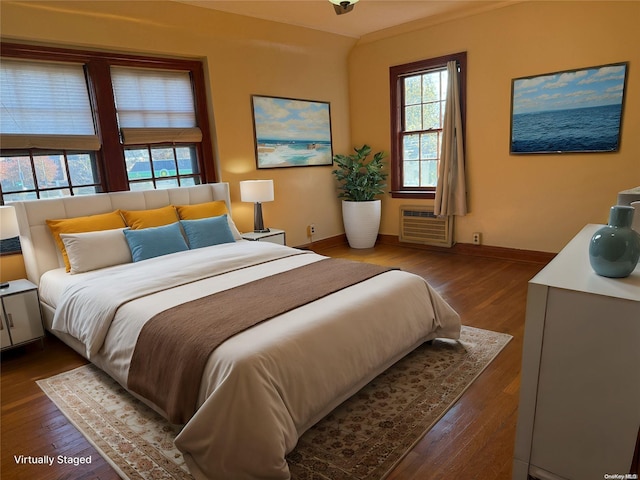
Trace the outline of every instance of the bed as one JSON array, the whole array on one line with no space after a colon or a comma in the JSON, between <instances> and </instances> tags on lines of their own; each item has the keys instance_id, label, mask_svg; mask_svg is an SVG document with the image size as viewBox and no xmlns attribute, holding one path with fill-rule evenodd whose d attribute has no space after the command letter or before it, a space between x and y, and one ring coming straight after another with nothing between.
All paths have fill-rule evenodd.
<instances>
[{"instance_id":1,"label":"bed","mask_svg":"<svg viewBox=\"0 0 640 480\"><path fill-rule=\"evenodd\" d=\"M175 441L193 475L199 479L290 478L286 457L304 432L384 370L424 342L437 337L459 338L460 317L421 277L394 269L374 271L338 287L352 267L310 252L270 243L242 240L231 218L228 184L218 183L163 190L112 193L15 203L21 234L21 242L28 279L38 285L46 328L167 418L179 418L184 426ZM68 272L47 220L70 219L119 211L154 211L171 206L202 206L211 202L224 202L227 208L226 224L234 240L135 261ZM134 386L133 377L164 362L183 364L175 352L192 349L190 341L205 343L205 335L186 331L193 317L206 322L228 310L237 314L233 322L243 322L264 310L268 318L262 318L223 339L202 361L202 370L188 368L170 381L177 399L194 396L194 412L175 417L174 404ZM161 316L172 332L165 339L178 349L164 354L154 336L143 351L143 339ZM289 299L318 288L329 288L300 303L281 308L278 298ZM92 257L99 263L110 255L113 246ZM211 329L214 335L225 328L219 325ZM325 276L333 270L334 281Z\"/></svg>"}]
</instances>

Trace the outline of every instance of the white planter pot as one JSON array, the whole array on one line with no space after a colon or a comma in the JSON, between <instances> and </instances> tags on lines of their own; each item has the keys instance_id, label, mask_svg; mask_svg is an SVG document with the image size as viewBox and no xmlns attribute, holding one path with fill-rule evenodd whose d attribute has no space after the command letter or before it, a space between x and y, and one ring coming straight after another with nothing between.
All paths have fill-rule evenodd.
<instances>
[{"instance_id":1,"label":"white planter pot","mask_svg":"<svg viewBox=\"0 0 640 480\"><path fill-rule=\"evenodd\" d=\"M362 202L347 201L343 199L342 204L343 221L348 242L351 248L370 248L374 246L376 241L379 229L381 214L381 200L377 200Z\"/></svg>"}]
</instances>

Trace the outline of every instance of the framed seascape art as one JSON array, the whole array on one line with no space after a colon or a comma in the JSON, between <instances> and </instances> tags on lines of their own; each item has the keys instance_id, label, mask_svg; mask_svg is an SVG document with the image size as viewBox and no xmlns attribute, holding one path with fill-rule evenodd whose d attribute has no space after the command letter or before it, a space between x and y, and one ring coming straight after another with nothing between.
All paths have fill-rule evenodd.
<instances>
[{"instance_id":1,"label":"framed seascape art","mask_svg":"<svg viewBox=\"0 0 640 480\"><path fill-rule=\"evenodd\" d=\"M330 104L326 102L253 95L252 100L256 160L258 169L289 167L333 165L331 136Z\"/></svg>"},{"instance_id":2,"label":"framed seascape art","mask_svg":"<svg viewBox=\"0 0 640 480\"><path fill-rule=\"evenodd\" d=\"M562 153L579 152L611 152L618 151L620 146L621 128L626 82L627 62L514 79L512 85L510 153L515 154Z\"/></svg>"}]
</instances>

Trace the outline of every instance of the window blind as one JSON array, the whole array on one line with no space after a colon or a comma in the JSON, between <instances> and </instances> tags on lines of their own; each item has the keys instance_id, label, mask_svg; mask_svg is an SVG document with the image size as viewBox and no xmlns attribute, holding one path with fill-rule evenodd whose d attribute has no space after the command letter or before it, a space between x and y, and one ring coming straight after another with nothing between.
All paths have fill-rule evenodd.
<instances>
[{"instance_id":1,"label":"window blind","mask_svg":"<svg viewBox=\"0 0 640 480\"><path fill-rule=\"evenodd\" d=\"M194 100L189 71L174 71L154 70L119 67L112 67L111 70L118 120L120 128L187 128L196 126Z\"/></svg>"},{"instance_id":2,"label":"window blind","mask_svg":"<svg viewBox=\"0 0 640 480\"><path fill-rule=\"evenodd\" d=\"M195 106L190 73L186 71L153 70L122 67L112 67L111 72L119 126L121 130L123 143L127 145L154 143L164 143L201 142L202 134L196 123Z\"/></svg>"},{"instance_id":3,"label":"window blind","mask_svg":"<svg viewBox=\"0 0 640 480\"><path fill-rule=\"evenodd\" d=\"M46 148L76 150L98 150L101 145L96 134L83 65L39 62L31 62L3 59L0 66L0 148Z\"/></svg>"},{"instance_id":4,"label":"window blind","mask_svg":"<svg viewBox=\"0 0 640 480\"><path fill-rule=\"evenodd\" d=\"M198 127L191 128L121 128L121 134L123 145L159 144L160 143L198 143L202 141L202 132Z\"/></svg>"}]
</instances>

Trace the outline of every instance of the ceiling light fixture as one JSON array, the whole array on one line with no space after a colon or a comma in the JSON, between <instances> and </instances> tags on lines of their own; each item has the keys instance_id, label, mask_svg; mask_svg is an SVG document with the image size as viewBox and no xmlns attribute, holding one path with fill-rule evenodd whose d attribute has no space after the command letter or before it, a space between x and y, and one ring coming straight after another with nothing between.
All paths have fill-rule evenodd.
<instances>
[{"instance_id":1,"label":"ceiling light fixture","mask_svg":"<svg viewBox=\"0 0 640 480\"><path fill-rule=\"evenodd\" d=\"M353 10L354 4L358 2L358 0L328 0L333 4L335 11L337 15L341 15L349 12Z\"/></svg>"}]
</instances>

